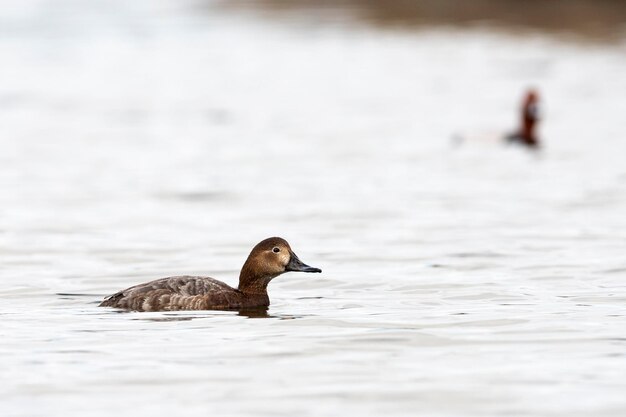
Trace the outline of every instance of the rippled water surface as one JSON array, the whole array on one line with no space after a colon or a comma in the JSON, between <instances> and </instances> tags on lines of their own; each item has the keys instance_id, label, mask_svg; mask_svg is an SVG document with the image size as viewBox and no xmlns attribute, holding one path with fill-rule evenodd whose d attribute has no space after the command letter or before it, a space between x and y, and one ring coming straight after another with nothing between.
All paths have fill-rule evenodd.
<instances>
[{"instance_id":1,"label":"rippled water surface","mask_svg":"<svg viewBox=\"0 0 626 417\"><path fill-rule=\"evenodd\" d=\"M624 45L578 45L544 37L480 31L435 30L399 31L312 24L308 21L279 24L248 15L217 12L198 4L141 2L15 2L0 12L0 180L0 407L2 416L138 415L291 416L347 415L360 416L625 416L626 412L626 151ZM285 274L270 284L271 307L266 314L247 315L234 312L126 313L96 307L103 296L137 283L174 274L210 275L235 286L239 269L255 242L275 234L286 238L304 262L323 269L323 275ZM529 84L539 88L545 108L541 134L546 144L541 153L477 142L454 148L449 138L460 132L505 131L515 126L520 95Z\"/></svg>"}]
</instances>

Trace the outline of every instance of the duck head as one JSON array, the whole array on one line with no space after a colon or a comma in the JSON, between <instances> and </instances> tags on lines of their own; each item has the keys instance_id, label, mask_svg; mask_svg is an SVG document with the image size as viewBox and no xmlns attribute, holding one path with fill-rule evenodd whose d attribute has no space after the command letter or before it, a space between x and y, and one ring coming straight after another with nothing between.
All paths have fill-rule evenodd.
<instances>
[{"instance_id":1,"label":"duck head","mask_svg":"<svg viewBox=\"0 0 626 417\"><path fill-rule=\"evenodd\" d=\"M300 272L321 273L321 269L309 266L302 262L292 250L286 240L278 237L273 237L264 240L257 244L252 250L242 268L239 279L239 290L245 293L260 294L266 293L267 286L272 279L286 272Z\"/></svg>"}]
</instances>

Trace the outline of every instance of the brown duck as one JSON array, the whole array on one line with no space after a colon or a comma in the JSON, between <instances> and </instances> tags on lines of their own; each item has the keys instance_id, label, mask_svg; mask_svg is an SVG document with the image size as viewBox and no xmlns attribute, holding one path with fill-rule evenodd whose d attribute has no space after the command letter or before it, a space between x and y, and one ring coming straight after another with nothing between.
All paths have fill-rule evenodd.
<instances>
[{"instance_id":1,"label":"brown duck","mask_svg":"<svg viewBox=\"0 0 626 417\"><path fill-rule=\"evenodd\" d=\"M267 292L267 286L272 279L286 272L294 271L305 272L321 272L321 270L302 263L284 239L277 237L272 237L259 242L252 250L240 272L238 289L233 288L222 282L209 277L187 276L179 276L164 278L134 286L116 293L106 298L99 306L139 311L204 310L236 310L270 306L270 301Z\"/></svg>"}]
</instances>

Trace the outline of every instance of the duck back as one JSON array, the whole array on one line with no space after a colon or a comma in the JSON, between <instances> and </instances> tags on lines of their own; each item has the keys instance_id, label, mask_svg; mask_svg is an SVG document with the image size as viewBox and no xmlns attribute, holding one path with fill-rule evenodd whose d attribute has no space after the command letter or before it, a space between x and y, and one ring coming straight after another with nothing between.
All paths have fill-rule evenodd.
<instances>
[{"instance_id":1,"label":"duck back","mask_svg":"<svg viewBox=\"0 0 626 417\"><path fill-rule=\"evenodd\" d=\"M210 309L234 309L245 307L246 301L242 293L222 282L209 277L189 276L176 276L156 280L125 289L106 298L99 306L104 307L111 307L139 311L205 310ZM254 300L260 303L264 300Z\"/></svg>"}]
</instances>

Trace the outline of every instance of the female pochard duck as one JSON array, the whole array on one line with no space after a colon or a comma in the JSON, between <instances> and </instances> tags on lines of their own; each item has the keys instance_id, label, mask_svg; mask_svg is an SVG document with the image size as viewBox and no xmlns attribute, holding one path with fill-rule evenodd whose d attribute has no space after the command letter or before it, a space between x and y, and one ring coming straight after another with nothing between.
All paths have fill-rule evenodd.
<instances>
[{"instance_id":1,"label":"female pochard duck","mask_svg":"<svg viewBox=\"0 0 626 417\"><path fill-rule=\"evenodd\" d=\"M311 267L301 262L284 239L277 237L272 237L259 242L252 250L240 272L238 289L233 288L222 282L209 277L189 276L178 276L159 279L125 289L106 298L99 306L104 307L112 307L138 311L204 310L235 310L269 306L270 302L267 292L267 286L272 279L286 272L292 271L307 272L322 272L317 268Z\"/></svg>"},{"instance_id":2,"label":"female pochard duck","mask_svg":"<svg viewBox=\"0 0 626 417\"><path fill-rule=\"evenodd\" d=\"M521 108L521 117L520 126L516 132L509 134L506 138L508 142L517 143L533 148L539 147L539 140L536 133L536 128L540 118L539 107L539 98L537 92L534 90L529 90L524 97Z\"/></svg>"}]
</instances>

